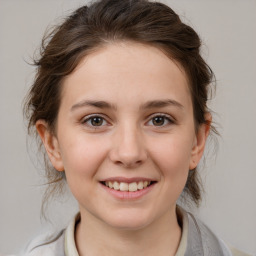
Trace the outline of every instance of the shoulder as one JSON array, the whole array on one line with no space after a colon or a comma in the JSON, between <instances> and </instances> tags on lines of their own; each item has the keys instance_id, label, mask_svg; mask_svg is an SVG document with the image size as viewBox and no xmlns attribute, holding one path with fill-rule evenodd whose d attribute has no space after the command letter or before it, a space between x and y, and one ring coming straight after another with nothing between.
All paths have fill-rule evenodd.
<instances>
[{"instance_id":1,"label":"shoulder","mask_svg":"<svg viewBox=\"0 0 256 256\"><path fill-rule=\"evenodd\" d=\"M69 224L66 229L64 229L58 233L53 234L51 233L45 234L37 237L30 242L26 248L23 253L19 254L19 256L46 256L44 255L51 256L63 256L67 255L78 256L78 254L75 243L74 234L75 227L76 223L80 220L80 212L73 217L73 218Z\"/></svg>"},{"instance_id":2,"label":"shoulder","mask_svg":"<svg viewBox=\"0 0 256 256\"><path fill-rule=\"evenodd\" d=\"M232 256L252 256L254 255L250 255L239 250L231 246L229 246L230 249L232 253Z\"/></svg>"},{"instance_id":3,"label":"shoulder","mask_svg":"<svg viewBox=\"0 0 256 256\"><path fill-rule=\"evenodd\" d=\"M252 256L245 253L241 252L234 248L228 245L221 239L217 235L213 233L211 229L201 221L192 214L188 212L181 208L179 208L179 211L182 216L182 222L186 225L184 225L186 236L186 250L185 256L199 256L203 255L220 256Z\"/></svg>"},{"instance_id":4,"label":"shoulder","mask_svg":"<svg viewBox=\"0 0 256 256\"><path fill-rule=\"evenodd\" d=\"M188 239L193 240L192 236L195 236L196 233L198 237L198 239L197 243L201 243L203 250L205 254L203 255L212 255L221 256L219 255L228 256L251 256L234 248L230 246L221 239L215 234L214 234L210 228L197 218L192 215L191 213L186 213L188 214L189 224L189 234Z\"/></svg>"},{"instance_id":5,"label":"shoulder","mask_svg":"<svg viewBox=\"0 0 256 256\"><path fill-rule=\"evenodd\" d=\"M39 256L43 255L52 256L65 256L64 248L65 246L65 239L64 230L63 230L57 234L52 235L46 234L37 237L31 241L25 249L20 255L23 256Z\"/></svg>"},{"instance_id":6,"label":"shoulder","mask_svg":"<svg viewBox=\"0 0 256 256\"><path fill-rule=\"evenodd\" d=\"M215 247L219 246L220 250L222 250L223 254L223 255L242 256L252 256L237 249L229 245L220 238L215 235L205 224L198 220L197 221L198 223L201 228L202 234L202 239L205 244L205 250L210 252L210 250L211 246L215 245Z\"/></svg>"}]
</instances>

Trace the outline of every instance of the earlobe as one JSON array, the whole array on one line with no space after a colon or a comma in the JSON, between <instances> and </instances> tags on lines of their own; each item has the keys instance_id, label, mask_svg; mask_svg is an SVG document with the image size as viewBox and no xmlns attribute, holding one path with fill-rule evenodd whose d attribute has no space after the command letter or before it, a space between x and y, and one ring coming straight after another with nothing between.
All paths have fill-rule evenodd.
<instances>
[{"instance_id":1,"label":"earlobe","mask_svg":"<svg viewBox=\"0 0 256 256\"><path fill-rule=\"evenodd\" d=\"M203 154L205 147L208 135L209 135L211 125L212 117L210 113L207 113L206 116L206 123L200 125L197 133L195 139L191 154L190 165L189 169L191 170L195 169L199 162Z\"/></svg>"},{"instance_id":2,"label":"earlobe","mask_svg":"<svg viewBox=\"0 0 256 256\"><path fill-rule=\"evenodd\" d=\"M39 135L43 143L49 158L52 164L56 170L60 171L64 171L64 168L62 160L58 141L55 135L51 132L47 123L43 120L38 120L36 123L36 128Z\"/></svg>"}]
</instances>

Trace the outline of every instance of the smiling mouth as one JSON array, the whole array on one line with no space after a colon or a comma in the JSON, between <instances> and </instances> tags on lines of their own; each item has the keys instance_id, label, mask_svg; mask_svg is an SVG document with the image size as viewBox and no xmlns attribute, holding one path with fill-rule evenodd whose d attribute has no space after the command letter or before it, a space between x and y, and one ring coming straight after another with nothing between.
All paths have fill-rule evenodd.
<instances>
[{"instance_id":1,"label":"smiling mouth","mask_svg":"<svg viewBox=\"0 0 256 256\"><path fill-rule=\"evenodd\" d=\"M100 183L107 187L114 190L119 191L127 192L127 191L131 192L135 192L141 190L142 190L156 183L156 181L142 181L126 183L127 182L109 181L103 181Z\"/></svg>"}]
</instances>

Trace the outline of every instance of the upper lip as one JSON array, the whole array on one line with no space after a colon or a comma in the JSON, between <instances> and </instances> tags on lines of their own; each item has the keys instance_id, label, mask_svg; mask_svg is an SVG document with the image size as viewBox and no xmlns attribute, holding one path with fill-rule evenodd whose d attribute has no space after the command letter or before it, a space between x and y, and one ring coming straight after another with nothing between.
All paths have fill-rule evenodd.
<instances>
[{"instance_id":1,"label":"upper lip","mask_svg":"<svg viewBox=\"0 0 256 256\"><path fill-rule=\"evenodd\" d=\"M125 178L127 177L111 177L103 180L101 180L101 182L112 181L122 182L129 183L135 182L146 181L156 181L150 178L140 177Z\"/></svg>"}]
</instances>

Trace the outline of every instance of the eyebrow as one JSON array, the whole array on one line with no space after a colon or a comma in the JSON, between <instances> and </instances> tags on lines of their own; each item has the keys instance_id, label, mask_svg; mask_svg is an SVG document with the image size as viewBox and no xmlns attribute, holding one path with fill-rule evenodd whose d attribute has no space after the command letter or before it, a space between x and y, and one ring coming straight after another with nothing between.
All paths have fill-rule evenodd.
<instances>
[{"instance_id":1,"label":"eyebrow","mask_svg":"<svg viewBox=\"0 0 256 256\"><path fill-rule=\"evenodd\" d=\"M139 109L141 110L144 109L161 108L169 106L172 106L183 109L184 107L182 104L174 100L170 99L165 99L167 100L157 100L149 101L141 105ZM117 108L116 106L105 101L85 100L75 104L71 107L71 111L75 111L74 110L79 108L91 106L94 107L101 109L112 109L116 110Z\"/></svg>"},{"instance_id":2,"label":"eyebrow","mask_svg":"<svg viewBox=\"0 0 256 256\"><path fill-rule=\"evenodd\" d=\"M185 107L182 104L176 101L171 99L166 99L168 100L155 100L147 102L142 105L141 105L140 109L146 109L157 108L161 108L169 106L172 106L177 107L182 109Z\"/></svg>"},{"instance_id":3,"label":"eyebrow","mask_svg":"<svg viewBox=\"0 0 256 256\"><path fill-rule=\"evenodd\" d=\"M86 100L79 102L71 107L71 111L76 110L74 109L90 106L102 109L117 109L116 106L105 101L99 101L89 100Z\"/></svg>"}]
</instances>

